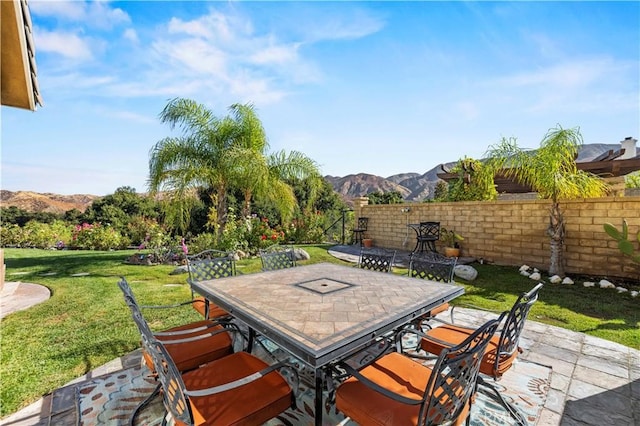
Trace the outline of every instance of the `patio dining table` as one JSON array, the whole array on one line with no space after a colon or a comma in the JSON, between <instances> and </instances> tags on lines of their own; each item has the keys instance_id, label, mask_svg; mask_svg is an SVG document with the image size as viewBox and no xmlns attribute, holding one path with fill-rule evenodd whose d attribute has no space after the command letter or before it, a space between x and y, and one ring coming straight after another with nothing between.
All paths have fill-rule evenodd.
<instances>
[{"instance_id":1,"label":"patio dining table","mask_svg":"<svg viewBox=\"0 0 640 426\"><path fill-rule=\"evenodd\" d=\"M381 336L408 323L413 319L464 293L464 288L460 286L361 269L350 266L327 263L318 263L286 269L248 274L193 283L194 289L224 309L251 329L269 339L283 349L299 359L315 371L315 425L322 424L323 403L322 392L324 381L323 368L333 362L341 360L366 347Z\"/></svg>"}]
</instances>

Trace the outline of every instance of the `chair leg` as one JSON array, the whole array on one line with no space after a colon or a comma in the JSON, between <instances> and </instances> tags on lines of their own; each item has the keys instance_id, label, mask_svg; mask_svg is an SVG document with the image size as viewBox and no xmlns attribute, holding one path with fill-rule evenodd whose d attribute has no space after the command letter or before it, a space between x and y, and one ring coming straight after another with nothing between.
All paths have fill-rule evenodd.
<instances>
[{"instance_id":1,"label":"chair leg","mask_svg":"<svg viewBox=\"0 0 640 426\"><path fill-rule=\"evenodd\" d=\"M135 420L138 414L145 406L149 404L154 397L159 394L161 388L161 384L159 382L156 387L148 397L139 404L138 405L135 409L130 418L129 424L130 426L134 426L135 424Z\"/></svg>"},{"instance_id":2,"label":"chair leg","mask_svg":"<svg viewBox=\"0 0 640 426\"><path fill-rule=\"evenodd\" d=\"M499 403L507 410L510 415L516 422L520 426L527 426L528 422L523 418L521 413L514 406L504 399L497 389L493 385L486 381L480 376L478 376L477 381L478 385L483 386L490 389L494 394Z\"/></svg>"}]
</instances>

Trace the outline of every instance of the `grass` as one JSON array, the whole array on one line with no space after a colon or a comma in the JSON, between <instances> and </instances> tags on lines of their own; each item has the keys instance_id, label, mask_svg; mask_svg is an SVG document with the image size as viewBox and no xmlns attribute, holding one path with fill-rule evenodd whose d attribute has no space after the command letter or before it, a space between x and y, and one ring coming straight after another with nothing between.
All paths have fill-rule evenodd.
<instances>
[{"instance_id":1,"label":"grass","mask_svg":"<svg viewBox=\"0 0 640 426\"><path fill-rule=\"evenodd\" d=\"M141 304L164 304L187 300L191 294L184 275L169 275L174 266L144 266L130 265L122 263L133 251L96 252L88 251L52 251L21 249L6 249L7 280L42 284L51 290L51 299L2 319L2 345L0 371L2 382L0 389L0 416L6 416L70 381L99 366L139 347L137 331L116 284L120 276L126 277ZM532 308L530 319L603 338L634 348L640 347L640 312L638 300L611 290L547 284L541 291L539 302ZM520 293L533 287L533 281L518 274L517 268L488 265L474 265L479 272L478 278L471 283L463 283L467 293L455 300L454 304L465 303L491 309L503 310L509 308ZM144 312L153 329L160 329L199 319L195 311L187 306L173 310L148 310ZM300 264L322 262L346 263L328 254L325 246L306 246L311 259ZM238 270L245 274L260 271L259 258L238 261ZM88 271L88 276L70 276ZM394 273L405 273L403 269L396 269Z\"/></svg>"}]
</instances>

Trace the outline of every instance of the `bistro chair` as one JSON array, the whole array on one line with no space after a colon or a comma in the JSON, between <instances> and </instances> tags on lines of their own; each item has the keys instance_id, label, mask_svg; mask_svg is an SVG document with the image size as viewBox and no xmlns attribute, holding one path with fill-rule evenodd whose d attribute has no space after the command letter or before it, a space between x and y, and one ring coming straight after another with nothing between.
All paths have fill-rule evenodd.
<instances>
[{"instance_id":1,"label":"bistro chair","mask_svg":"<svg viewBox=\"0 0 640 426\"><path fill-rule=\"evenodd\" d=\"M410 254L410 261L408 271L408 276L416 278L448 283L454 281L454 270L458 259L443 256L437 253L425 252L427 253L414 253ZM422 322L430 319L438 314L446 311L450 308L450 304L445 302L424 315L418 318L413 323L417 328L421 327Z\"/></svg>"},{"instance_id":2,"label":"bistro chair","mask_svg":"<svg viewBox=\"0 0 640 426\"><path fill-rule=\"evenodd\" d=\"M485 374L497 380L511 367L517 356L523 350L518 346L520 336L532 305L538 300L539 291L544 285L540 283L531 290L520 295L505 318L504 324L499 333L492 338L486 353L483 359L480 371ZM448 347L453 346L464 340L472 333L473 329L452 324L445 323L441 326L435 327L427 331L420 344L424 351L434 354L438 354Z\"/></svg>"},{"instance_id":3,"label":"bistro chair","mask_svg":"<svg viewBox=\"0 0 640 426\"><path fill-rule=\"evenodd\" d=\"M192 306L197 311L206 319L228 319L229 313L202 296L196 295L193 287L193 283L202 281L234 276L237 274L235 261L232 255L226 252L215 250L206 250L204 251L187 257L187 265L189 276L187 280L191 288L192 296Z\"/></svg>"},{"instance_id":4,"label":"bistro chair","mask_svg":"<svg viewBox=\"0 0 640 426\"><path fill-rule=\"evenodd\" d=\"M379 249L373 250L368 250L361 248L357 267L376 271L390 273L395 260L396 251L383 251Z\"/></svg>"},{"instance_id":5,"label":"bistro chair","mask_svg":"<svg viewBox=\"0 0 640 426\"><path fill-rule=\"evenodd\" d=\"M139 306L131 289L124 277L117 283L122 292L126 303L129 307L133 315L137 315L139 319L135 321L141 334L149 334L161 341L167 348L179 371L186 371L194 369L203 364L233 353L233 342L228 330L213 321L203 320L168 329L161 332L152 332L148 324L144 319ZM149 354L145 351L143 355L143 359L147 366L153 370L153 363Z\"/></svg>"},{"instance_id":6,"label":"bistro chair","mask_svg":"<svg viewBox=\"0 0 640 426\"><path fill-rule=\"evenodd\" d=\"M475 392L478 373L483 355L499 324L499 320L491 320L476 330L461 343L443 350L432 367L420 363L403 353L391 352L379 358L358 371L347 363L339 363L338 366L352 376L339 385L336 392L336 408L356 423L364 425L437 425L449 422L458 426L467 419Z\"/></svg>"},{"instance_id":7,"label":"bistro chair","mask_svg":"<svg viewBox=\"0 0 640 426\"><path fill-rule=\"evenodd\" d=\"M424 221L420 222L416 230L417 235L416 238L416 245L413 251L425 252L426 251L436 252L435 242L439 240L440 236L440 222Z\"/></svg>"},{"instance_id":8,"label":"bistro chair","mask_svg":"<svg viewBox=\"0 0 640 426\"><path fill-rule=\"evenodd\" d=\"M297 372L286 363L269 364L246 352L237 352L206 364L194 370L182 373L177 367L172 356L163 343L148 333L143 333L142 338L143 346L151 356L162 390L163 401L167 414L164 419L175 425L227 425L262 424L284 412L291 407L295 408L294 391L283 375L278 370L287 369L297 389L298 382ZM133 317L138 321L145 321L137 314Z\"/></svg>"},{"instance_id":9,"label":"bistro chair","mask_svg":"<svg viewBox=\"0 0 640 426\"><path fill-rule=\"evenodd\" d=\"M295 249L291 246L282 246L275 244L263 250L260 250L259 253L262 265L262 271L269 271L289 268L297 266L296 261Z\"/></svg>"},{"instance_id":10,"label":"bistro chair","mask_svg":"<svg viewBox=\"0 0 640 426\"><path fill-rule=\"evenodd\" d=\"M354 244L358 244L362 245L362 242L368 227L368 217L360 217L357 221L357 226L353 230L353 238Z\"/></svg>"}]
</instances>

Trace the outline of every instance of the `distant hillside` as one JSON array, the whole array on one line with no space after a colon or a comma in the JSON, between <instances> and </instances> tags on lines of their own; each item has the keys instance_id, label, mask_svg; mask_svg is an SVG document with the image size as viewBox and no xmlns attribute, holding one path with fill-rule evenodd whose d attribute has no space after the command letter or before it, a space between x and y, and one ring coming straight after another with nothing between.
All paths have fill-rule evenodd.
<instances>
[{"instance_id":1,"label":"distant hillside","mask_svg":"<svg viewBox=\"0 0 640 426\"><path fill-rule=\"evenodd\" d=\"M15 206L28 212L47 212L59 214L63 213L69 210L76 209L83 212L91 205L94 200L102 198L98 196L85 194L69 195L61 195L49 193L39 193L28 191L18 191L14 192L6 190L0 190L0 206L5 207Z\"/></svg>"},{"instance_id":2,"label":"distant hillside","mask_svg":"<svg viewBox=\"0 0 640 426\"><path fill-rule=\"evenodd\" d=\"M442 172L440 163L423 174L409 172L390 176L386 178L369 174L352 174L344 177L324 176L332 185L335 191L347 200L366 195L372 192L379 192L398 191L406 201L422 201L428 198L432 198L435 187L438 181L437 173ZM601 154L610 150L620 150L620 144L588 144L583 146L577 158L578 162L590 161ZM448 168L454 165L456 161L443 164Z\"/></svg>"}]
</instances>

